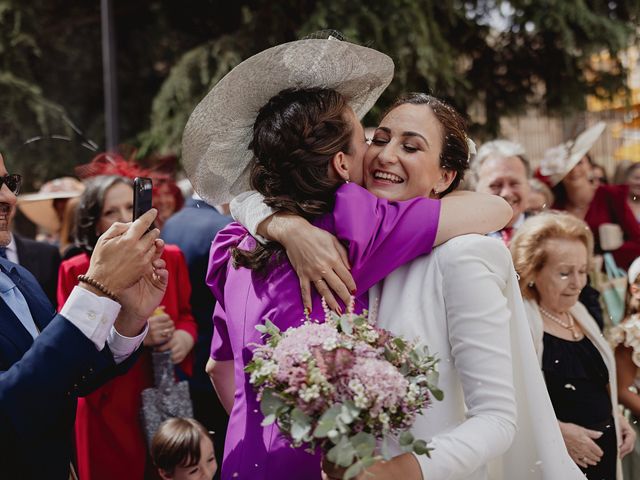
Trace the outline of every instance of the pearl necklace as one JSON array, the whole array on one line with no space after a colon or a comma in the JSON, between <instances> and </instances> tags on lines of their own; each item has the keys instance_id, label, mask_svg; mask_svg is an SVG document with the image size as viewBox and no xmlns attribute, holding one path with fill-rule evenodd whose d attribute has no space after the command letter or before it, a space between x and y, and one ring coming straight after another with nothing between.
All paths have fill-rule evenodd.
<instances>
[{"instance_id":1,"label":"pearl necklace","mask_svg":"<svg viewBox=\"0 0 640 480\"><path fill-rule=\"evenodd\" d=\"M574 320L570 313L567 312L567 316L570 322L566 323L562 320L549 312L539 305L539 309L542 314L549 319L563 327L571 332L574 340L577 340L581 338L581 334L575 330L575 325Z\"/></svg>"}]
</instances>

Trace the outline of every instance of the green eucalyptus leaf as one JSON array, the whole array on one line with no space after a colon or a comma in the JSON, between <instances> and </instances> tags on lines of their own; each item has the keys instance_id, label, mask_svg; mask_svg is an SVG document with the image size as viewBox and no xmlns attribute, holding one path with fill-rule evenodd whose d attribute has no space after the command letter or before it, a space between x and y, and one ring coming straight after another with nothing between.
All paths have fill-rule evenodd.
<instances>
[{"instance_id":1,"label":"green eucalyptus leaf","mask_svg":"<svg viewBox=\"0 0 640 480\"><path fill-rule=\"evenodd\" d=\"M350 441L354 448L358 457L361 458L366 457L370 457L373 453L375 449L376 445L376 439L372 434L364 432L360 432L350 438Z\"/></svg>"},{"instance_id":2,"label":"green eucalyptus leaf","mask_svg":"<svg viewBox=\"0 0 640 480\"><path fill-rule=\"evenodd\" d=\"M260 403L260 407L262 414L266 417L270 415L276 415L279 409L285 406L284 402L270 389L265 389L262 394L262 397Z\"/></svg>"},{"instance_id":3,"label":"green eucalyptus leaf","mask_svg":"<svg viewBox=\"0 0 640 480\"><path fill-rule=\"evenodd\" d=\"M353 333L353 324L352 322L347 315L343 315L339 317L339 324L342 331L348 335L352 335Z\"/></svg>"},{"instance_id":4,"label":"green eucalyptus leaf","mask_svg":"<svg viewBox=\"0 0 640 480\"><path fill-rule=\"evenodd\" d=\"M343 437L347 440L344 446L338 452L337 457L336 464L345 468L350 467L353 463L356 456L356 451L346 437Z\"/></svg>"},{"instance_id":5,"label":"green eucalyptus leaf","mask_svg":"<svg viewBox=\"0 0 640 480\"><path fill-rule=\"evenodd\" d=\"M261 423L261 426L265 427L266 426L273 424L276 420L276 415L274 414L270 414L266 416L265 417Z\"/></svg>"},{"instance_id":6,"label":"green eucalyptus leaf","mask_svg":"<svg viewBox=\"0 0 640 480\"><path fill-rule=\"evenodd\" d=\"M441 401L443 400L444 396L444 392L441 390L435 387L431 387L430 390L431 393L436 400Z\"/></svg>"},{"instance_id":7,"label":"green eucalyptus leaf","mask_svg":"<svg viewBox=\"0 0 640 480\"><path fill-rule=\"evenodd\" d=\"M342 405L341 411L338 417L340 421L347 425L351 424L355 419L357 419L360 413L360 409L356 407L354 402L350 401L345 401Z\"/></svg>"},{"instance_id":8,"label":"green eucalyptus leaf","mask_svg":"<svg viewBox=\"0 0 640 480\"><path fill-rule=\"evenodd\" d=\"M397 337L392 340L392 341L400 351L406 348L406 341L399 337Z\"/></svg>"},{"instance_id":9,"label":"green eucalyptus leaf","mask_svg":"<svg viewBox=\"0 0 640 480\"><path fill-rule=\"evenodd\" d=\"M417 455L422 455L427 454L430 450L427 446L427 445L426 441L420 439L413 441L413 452Z\"/></svg>"},{"instance_id":10,"label":"green eucalyptus leaf","mask_svg":"<svg viewBox=\"0 0 640 480\"><path fill-rule=\"evenodd\" d=\"M355 477L365 468L362 462L361 461L357 461L357 462L351 465L345 472L343 478L343 480L347 480L351 479Z\"/></svg>"},{"instance_id":11,"label":"green eucalyptus leaf","mask_svg":"<svg viewBox=\"0 0 640 480\"><path fill-rule=\"evenodd\" d=\"M327 453L327 459L334 464L346 467L350 466L353 460L352 460L355 453L351 445L347 436L341 436L339 440L335 446L330 449ZM344 451L352 453L351 460L347 465L340 464L340 460L344 462L344 456L340 456Z\"/></svg>"},{"instance_id":12,"label":"green eucalyptus leaf","mask_svg":"<svg viewBox=\"0 0 640 480\"><path fill-rule=\"evenodd\" d=\"M313 436L317 438L324 438L328 436L329 432L336 428L336 419L341 411L341 406L335 405L321 415L315 430L314 429Z\"/></svg>"},{"instance_id":13,"label":"green eucalyptus leaf","mask_svg":"<svg viewBox=\"0 0 640 480\"><path fill-rule=\"evenodd\" d=\"M312 419L297 407L292 410L291 415L291 429L290 433L294 440L299 441L309 441L309 434L311 431L312 423Z\"/></svg>"},{"instance_id":14,"label":"green eucalyptus leaf","mask_svg":"<svg viewBox=\"0 0 640 480\"><path fill-rule=\"evenodd\" d=\"M281 330L274 324L268 319L266 319L265 322L266 332L271 335L273 336L281 334Z\"/></svg>"},{"instance_id":15,"label":"green eucalyptus leaf","mask_svg":"<svg viewBox=\"0 0 640 480\"><path fill-rule=\"evenodd\" d=\"M404 447L407 446L412 445L413 441L414 443L414 438L413 434L409 431L404 431L399 437L399 444Z\"/></svg>"}]
</instances>

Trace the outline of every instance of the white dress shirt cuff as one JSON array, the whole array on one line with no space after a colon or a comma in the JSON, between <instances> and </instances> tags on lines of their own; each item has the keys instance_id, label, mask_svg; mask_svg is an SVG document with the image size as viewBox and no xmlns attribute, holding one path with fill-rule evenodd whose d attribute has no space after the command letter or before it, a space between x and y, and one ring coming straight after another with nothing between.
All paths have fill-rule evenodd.
<instances>
[{"instance_id":1,"label":"white dress shirt cuff","mask_svg":"<svg viewBox=\"0 0 640 480\"><path fill-rule=\"evenodd\" d=\"M106 341L113 355L114 360L116 364L119 364L127 358L136 350L137 350L147 334L149 327L147 323L142 333L134 337L128 337L121 335L113 326Z\"/></svg>"},{"instance_id":2,"label":"white dress shirt cuff","mask_svg":"<svg viewBox=\"0 0 640 480\"><path fill-rule=\"evenodd\" d=\"M64 305L60 313L63 316L75 326L90 340L95 344L98 350L102 350L105 344L121 308L120 304L106 297L99 296L83 288L76 285Z\"/></svg>"},{"instance_id":3,"label":"white dress shirt cuff","mask_svg":"<svg viewBox=\"0 0 640 480\"><path fill-rule=\"evenodd\" d=\"M257 234L257 229L260 224L275 213L273 209L265 204L263 195L255 191L248 191L237 196L230 202L230 210L233 218L238 222L243 225L256 240L263 244L269 243L269 240Z\"/></svg>"}]
</instances>

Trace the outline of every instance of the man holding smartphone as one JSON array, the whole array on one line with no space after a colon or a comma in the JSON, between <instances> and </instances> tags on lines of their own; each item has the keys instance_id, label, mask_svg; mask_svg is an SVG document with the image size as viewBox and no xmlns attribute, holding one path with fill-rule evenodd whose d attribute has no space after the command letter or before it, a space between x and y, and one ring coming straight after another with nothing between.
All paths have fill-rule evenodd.
<instances>
[{"instance_id":1,"label":"man holding smartphone","mask_svg":"<svg viewBox=\"0 0 640 480\"><path fill-rule=\"evenodd\" d=\"M18 265L0 257L0 469L3 477L29 479L43 478L67 480L72 446L71 439L77 397L88 393L116 375L124 373L135 359L133 354L141 344L147 329L146 321L162 298L167 287L168 273L160 256L164 247L157 228L147 232L157 214L156 210L151 210L132 223L116 223L101 236L92 255L89 269L58 315L32 275ZM10 242L9 219L14 209L21 182L19 175L9 175L0 154L0 247Z\"/></svg>"}]
</instances>

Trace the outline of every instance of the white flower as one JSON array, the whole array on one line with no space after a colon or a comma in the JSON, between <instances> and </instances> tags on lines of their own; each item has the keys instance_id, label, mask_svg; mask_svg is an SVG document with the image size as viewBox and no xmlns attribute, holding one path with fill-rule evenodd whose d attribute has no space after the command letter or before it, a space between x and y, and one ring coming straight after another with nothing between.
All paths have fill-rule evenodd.
<instances>
[{"instance_id":1,"label":"white flower","mask_svg":"<svg viewBox=\"0 0 640 480\"><path fill-rule=\"evenodd\" d=\"M278 365L274 361L268 360L262 363L259 368L253 371L250 376L250 383L255 383L259 378L264 377L269 377L278 372Z\"/></svg>"},{"instance_id":2,"label":"white flower","mask_svg":"<svg viewBox=\"0 0 640 480\"><path fill-rule=\"evenodd\" d=\"M309 374L309 382L312 384L321 384L326 383L326 379L324 375L322 374L320 369L316 367L310 369Z\"/></svg>"},{"instance_id":3,"label":"white flower","mask_svg":"<svg viewBox=\"0 0 640 480\"><path fill-rule=\"evenodd\" d=\"M379 335L375 330L371 329L364 332L363 336L365 341L369 343L373 343L378 339Z\"/></svg>"},{"instance_id":4,"label":"white flower","mask_svg":"<svg viewBox=\"0 0 640 480\"><path fill-rule=\"evenodd\" d=\"M259 370L261 376L269 376L278 372L278 366L275 362L271 361L265 361Z\"/></svg>"},{"instance_id":5,"label":"white flower","mask_svg":"<svg viewBox=\"0 0 640 480\"><path fill-rule=\"evenodd\" d=\"M364 409L368 407L369 403L368 399L367 398L364 394L359 394L354 397L354 403L356 407L360 409Z\"/></svg>"},{"instance_id":6,"label":"white flower","mask_svg":"<svg viewBox=\"0 0 640 480\"><path fill-rule=\"evenodd\" d=\"M420 389L416 384L412 383L408 386L407 399L410 403L416 402L415 401L420 393Z\"/></svg>"},{"instance_id":7,"label":"white flower","mask_svg":"<svg viewBox=\"0 0 640 480\"><path fill-rule=\"evenodd\" d=\"M378 418L379 418L380 422L385 426L388 426L390 419L389 415L385 412L381 412Z\"/></svg>"},{"instance_id":8,"label":"white flower","mask_svg":"<svg viewBox=\"0 0 640 480\"><path fill-rule=\"evenodd\" d=\"M337 348L338 344L337 345L337 340L335 337L331 337L324 341L324 342L322 346L324 350L329 351L331 351Z\"/></svg>"},{"instance_id":9,"label":"white flower","mask_svg":"<svg viewBox=\"0 0 640 480\"><path fill-rule=\"evenodd\" d=\"M320 394L320 387L317 385L313 385L309 387L305 385L300 388L299 396L303 401L308 402L315 399L319 398Z\"/></svg>"},{"instance_id":10,"label":"white flower","mask_svg":"<svg viewBox=\"0 0 640 480\"><path fill-rule=\"evenodd\" d=\"M365 390L363 385L356 379L351 379L348 385L351 390L357 395L361 395L364 394Z\"/></svg>"}]
</instances>

